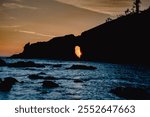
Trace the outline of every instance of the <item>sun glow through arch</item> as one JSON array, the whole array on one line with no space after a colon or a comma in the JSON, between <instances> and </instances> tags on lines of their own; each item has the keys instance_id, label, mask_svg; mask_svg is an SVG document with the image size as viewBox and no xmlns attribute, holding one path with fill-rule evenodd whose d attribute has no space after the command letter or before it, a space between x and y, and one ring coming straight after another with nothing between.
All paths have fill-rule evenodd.
<instances>
[{"instance_id":1,"label":"sun glow through arch","mask_svg":"<svg viewBox=\"0 0 150 117\"><path fill-rule=\"evenodd\" d=\"M75 46L75 53L78 58L81 58L82 54L80 46Z\"/></svg>"}]
</instances>

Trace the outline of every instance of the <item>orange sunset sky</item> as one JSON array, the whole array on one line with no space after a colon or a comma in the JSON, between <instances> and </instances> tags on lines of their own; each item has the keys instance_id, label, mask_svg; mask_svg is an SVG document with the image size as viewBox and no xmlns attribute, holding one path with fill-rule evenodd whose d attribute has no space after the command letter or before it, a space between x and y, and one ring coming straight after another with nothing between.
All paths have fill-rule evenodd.
<instances>
[{"instance_id":1,"label":"orange sunset sky","mask_svg":"<svg viewBox=\"0 0 150 117\"><path fill-rule=\"evenodd\" d=\"M73 34L78 35L82 32L98 25L104 23L107 18L110 17L114 18L118 15L123 14L126 9L132 7L133 0L0 0L0 56L9 56L13 54L22 52L23 46L29 42L33 43L39 41L47 41L51 39L56 36L60 36L68 34ZM141 9L147 9L150 5L150 0L141 0L142 2Z\"/></svg>"}]
</instances>

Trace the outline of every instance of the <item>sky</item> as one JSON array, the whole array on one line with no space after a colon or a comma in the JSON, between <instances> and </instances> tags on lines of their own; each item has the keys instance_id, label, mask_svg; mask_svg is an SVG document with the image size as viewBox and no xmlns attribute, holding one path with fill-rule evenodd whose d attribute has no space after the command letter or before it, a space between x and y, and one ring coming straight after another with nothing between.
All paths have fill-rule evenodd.
<instances>
[{"instance_id":1,"label":"sky","mask_svg":"<svg viewBox=\"0 0 150 117\"><path fill-rule=\"evenodd\" d=\"M22 52L25 44L29 42L32 43L44 41L48 41L54 37L61 36L68 34L80 35L84 31L94 27L103 23L104 23L107 18L110 17L114 18L119 15L124 13L127 8L132 8L133 0L0 0L0 56L10 56L10 55ZM150 0L142 0L141 9L147 9L150 5Z\"/></svg>"}]
</instances>

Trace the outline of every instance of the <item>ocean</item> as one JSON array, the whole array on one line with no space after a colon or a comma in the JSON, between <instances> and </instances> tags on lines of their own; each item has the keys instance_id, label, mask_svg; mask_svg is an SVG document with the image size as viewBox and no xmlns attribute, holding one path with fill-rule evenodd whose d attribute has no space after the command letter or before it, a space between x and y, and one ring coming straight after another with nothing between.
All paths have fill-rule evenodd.
<instances>
[{"instance_id":1,"label":"ocean","mask_svg":"<svg viewBox=\"0 0 150 117\"><path fill-rule=\"evenodd\" d=\"M72 61L63 61L53 60L31 59L17 59L3 58L7 63L14 63L20 61L33 61L33 62L45 65L45 68L38 68L34 67L30 68L28 67L21 68L9 67L0 67L0 78L12 77L17 79L20 83L16 83L9 92L0 92L0 100L124 100L124 97L120 97L112 93L111 94L111 90L117 87L130 87L141 88L146 87L144 88L150 87L150 68L146 67L134 65L127 65L115 64L99 62L94 62ZM42 87L42 83L44 79L39 79L35 80L29 79L29 75L33 74L39 75L45 77L52 76L56 78L52 81L60 85L56 88L46 88ZM80 65L93 66L97 68L96 70L66 69L74 65ZM83 82L75 82L75 80L79 80ZM59 65L55 68L54 65Z\"/></svg>"}]
</instances>

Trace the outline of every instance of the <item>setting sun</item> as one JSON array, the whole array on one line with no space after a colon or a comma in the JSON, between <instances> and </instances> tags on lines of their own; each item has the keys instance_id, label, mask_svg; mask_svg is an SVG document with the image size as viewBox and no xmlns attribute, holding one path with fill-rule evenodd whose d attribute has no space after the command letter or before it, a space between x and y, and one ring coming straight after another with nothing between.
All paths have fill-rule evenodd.
<instances>
[{"instance_id":1,"label":"setting sun","mask_svg":"<svg viewBox=\"0 0 150 117\"><path fill-rule=\"evenodd\" d=\"M75 53L78 58L81 58L82 54L81 50L79 46L75 46Z\"/></svg>"}]
</instances>

